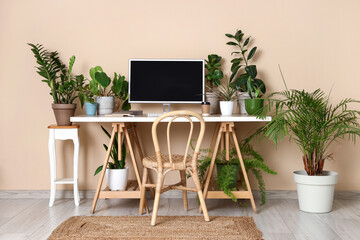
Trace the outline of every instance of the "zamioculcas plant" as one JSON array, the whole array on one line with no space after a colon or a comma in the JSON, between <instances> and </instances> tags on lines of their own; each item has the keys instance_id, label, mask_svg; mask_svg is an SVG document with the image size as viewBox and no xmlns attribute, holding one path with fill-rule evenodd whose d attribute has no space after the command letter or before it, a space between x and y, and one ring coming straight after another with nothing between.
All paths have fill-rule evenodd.
<instances>
[{"instance_id":1,"label":"zamioculcas plant","mask_svg":"<svg viewBox=\"0 0 360 240\"><path fill-rule=\"evenodd\" d=\"M232 56L234 54L238 56L231 60L232 65L231 70L232 73L230 78L231 86L237 90L249 93L250 98L254 98L251 91L255 88L260 88L262 93L265 94L266 90L266 86L261 79L257 78L257 70L256 65L250 65L250 62L256 53L257 47L253 47L249 52L247 48L250 41L251 37L244 38L244 34L241 30L237 30L237 31L234 35L230 34L224 34L229 38L233 40L228 42L227 41L227 45L234 46L238 47L240 49L231 53ZM240 73L243 68L246 72ZM235 79L235 81L232 80Z\"/></svg>"}]
</instances>

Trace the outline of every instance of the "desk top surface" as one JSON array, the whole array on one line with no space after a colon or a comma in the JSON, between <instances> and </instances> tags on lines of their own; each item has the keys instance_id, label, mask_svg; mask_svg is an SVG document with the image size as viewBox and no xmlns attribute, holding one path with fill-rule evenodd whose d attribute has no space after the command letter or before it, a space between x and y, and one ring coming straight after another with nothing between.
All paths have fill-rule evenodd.
<instances>
[{"instance_id":1,"label":"desk top surface","mask_svg":"<svg viewBox=\"0 0 360 240\"><path fill-rule=\"evenodd\" d=\"M114 116L96 115L94 116L82 115L71 117L70 121L73 122L154 122L157 117L149 117L145 115L131 116L124 116L120 117L118 116ZM271 121L271 117L269 116L264 119L259 119L254 116L251 116L243 114L234 114L229 116L219 115L211 115L203 117L206 122L267 122ZM178 118L173 122L187 122L187 119L183 118ZM198 122L197 118L192 118L193 122ZM162 121L166 122L170 120L170 118L167 118Z\"/></svg>"}]
</instances>

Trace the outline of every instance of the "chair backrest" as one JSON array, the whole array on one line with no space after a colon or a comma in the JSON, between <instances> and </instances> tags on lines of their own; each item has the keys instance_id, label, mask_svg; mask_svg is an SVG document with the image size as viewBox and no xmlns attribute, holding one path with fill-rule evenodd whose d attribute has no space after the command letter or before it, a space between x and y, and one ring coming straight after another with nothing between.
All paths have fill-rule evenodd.
<instances>
[{"instance_id":1,"label":"chair backrest","mask_svg":"<svg viewBox=\"0 0 360 240\"><path fill-rule=\"evenodd\" d=\"M167 118L171 118L168 123L167 128L167 143L169 158L169 160L172 164L173 160L171 156L172 154L170 140L170 129L171 125L175 119L179 118L183 118L187 119L190 124L190 129L183 161L183 166L185 166L186 158L187 158L191 140L193 132L193 121L191 117L198 119L200 123L200 128L198 138L195 147L193 157L193 161L196 161L199 154L200 147L204 136L205 128L205 124L204 120L200 114L191 111L183 110L174 111L163 114L158 117L155 121L152 126L152 136L154 144L156 157L159 167L162 163L157 131L157 126L163 119Z\"/></svg>"}]
</instances>

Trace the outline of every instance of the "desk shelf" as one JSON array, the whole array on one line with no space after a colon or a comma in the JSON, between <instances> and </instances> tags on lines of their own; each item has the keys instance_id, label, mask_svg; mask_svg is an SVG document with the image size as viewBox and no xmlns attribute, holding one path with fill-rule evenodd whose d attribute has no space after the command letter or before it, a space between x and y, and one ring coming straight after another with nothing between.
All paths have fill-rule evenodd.
<instances>
[{"instance_id":1,"label":"desk shelf","mask_svg":"<svg viewBox=\"0 0 360 240\"><path fill-rule=\"evenodd\" d=\"M139 199L140 197L140 190L137 180L129 180L126 189L123 191L112 191L108 189L108 187L101 191L100 192L99 198L102 199L121 198L132 199Z\"/></svg>"}]
</instances>

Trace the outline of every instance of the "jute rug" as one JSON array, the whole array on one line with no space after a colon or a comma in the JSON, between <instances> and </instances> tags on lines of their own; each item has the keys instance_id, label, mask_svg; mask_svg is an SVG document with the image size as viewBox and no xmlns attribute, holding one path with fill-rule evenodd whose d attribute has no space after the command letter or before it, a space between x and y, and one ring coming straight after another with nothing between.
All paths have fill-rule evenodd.
<instances>
[{"instance_id":1,"label":"jute rug","mask_svg":"<svg viewBox=\"0 0 360 240\"><path fill-rule=\"evenodd\" d=\"M262 233L257 228L252 217L211 217L211 222L205 222L203 217L199 216L157 216L157 226L150 226L150 216L76 216L68 219L57 227L52 233L48 240L82 240L97 239L101 240L126 239L218 239L226 240L231 239L238 239L242 240L255 239L261 239Z\"/></svg>"}]
</instances>

